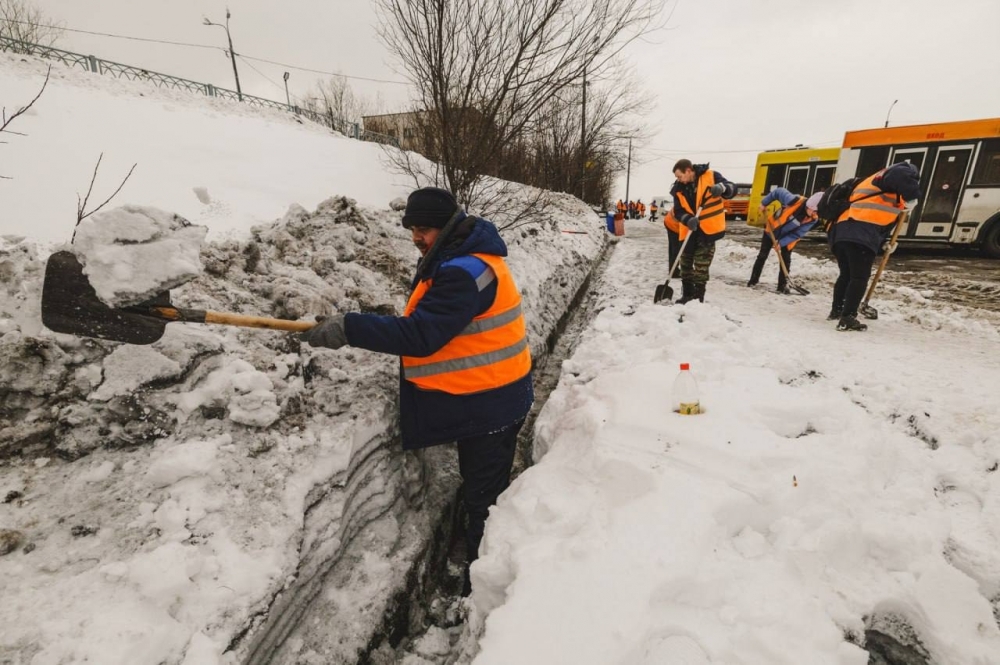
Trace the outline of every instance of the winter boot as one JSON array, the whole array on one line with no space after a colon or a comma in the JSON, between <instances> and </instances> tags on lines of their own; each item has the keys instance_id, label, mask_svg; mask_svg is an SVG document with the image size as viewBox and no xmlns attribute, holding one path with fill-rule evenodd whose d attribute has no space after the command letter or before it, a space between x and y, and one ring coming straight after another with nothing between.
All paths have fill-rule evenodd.
<instances>
[{"instance_id":1,"label":"winter boot","mask_svg":"<svg viewBox=\"0 0 1000 665\"><path fill-rule=\"evenodd\" d=\"M747 283L747 287L753 287L758 284L758 280L752 277L751 278Z\"/></svg>"},{"instance_id":2,"label":"winter boot","mask_svg":"<svg viewBox=\"0 0 1000 665\"><path fill-rule=\"evenodd\" d=\"M706 284L698 284L694 286L694 297L703 303L705 298Z\"/></svg>"},{"instance_id":3,"label":"winter boot","mask_svg":"<svg viewBox=\"0 0 1000 665\"><path fill-rule=\"evenodd\" d=\"M777 293L785 295L789 295L791 292L790 288L786 285L779 285L776 290Z\"/></svg>"},{"instance_id":4,"label":"winter boot","mask_svg":"<svg viewBox=\"0 0 1000 665\"><path fill-rule=\"evenodd\" d=\"M845 315L840 318L837 328L838 331L855 331L859 332L867 330L867 325L859 322L855 315Z\"/></svg>"},{"instance_id":5,"label":"winter boot","mask_svg":"<svg viewBox=\"0 0 1000 665\"><path fill-rule=\"evenodd\" d=\"M826 320L839 320L842 315L842 306L833 306Z\"/></svg>"},{"instance_id":6,"label":"winter boot","mask_svg":"<svg viewBox=\"0 0 1000 665\"><path fill-rule=\"evenodd\" d=\"M696 298L694 284L689 280L682 280L682 296L675 302L678 304L684 304Z\"/></svg>"}]
</instances>

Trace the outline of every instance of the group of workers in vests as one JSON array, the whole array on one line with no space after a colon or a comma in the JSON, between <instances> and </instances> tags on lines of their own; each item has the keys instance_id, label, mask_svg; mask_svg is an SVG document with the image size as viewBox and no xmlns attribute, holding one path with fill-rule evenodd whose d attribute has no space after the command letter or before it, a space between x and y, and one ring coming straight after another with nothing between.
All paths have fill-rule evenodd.
<instances>
[{"instance_id":1,"label":"group of workers in vests","mask_svg":"<svg viewBox=\"0 0 1000 665\"><path fill-rule=\"evenodd\" d=\"M647 209L645 204L641 200L624 202L620 198L616 204L616 212L622 216L622 219L640 219L645 218ZM655 217L655 205L650 210Z\"/></svg>"},{"instance_id":2,"label":"group of workers in vests","mask_svg":"<svg viewBox=\"0 0 1000 665\"><path fill-rule=\"evenodd\" d=\"M840 270L834 286L831 310L827 320L835 320L839 331L863 331L868 328L856 318L878 251L891 253L896 247L889 239L902 211L915 205L919 195L919 173L914 165L904 162L883 169L859 182L852 191L847 209L834 220L821 220L818 211L824 193L818 192L807 198L779 187L768 193L759 209L765 214L773 202L778 204L772 213L767 214L759 252L747 285L757 285L768 255L778 247L786 270L790 270L792 249L809 230L822 221L827 223L829 244ZM683 158L674 165L675 182L672 187L673 207L664 212L663 222L668 234L668 257L671 270L683 248L680 264L682 295L676 302L682 304L695 300L704 301L710 266L715 254L715 243L725 235L725 214L722 201L735 196L736 186L706 164L695 164ZM789 293L786 275L783 269L778 276L778 293Z\"/></svg>"}]
</instances>

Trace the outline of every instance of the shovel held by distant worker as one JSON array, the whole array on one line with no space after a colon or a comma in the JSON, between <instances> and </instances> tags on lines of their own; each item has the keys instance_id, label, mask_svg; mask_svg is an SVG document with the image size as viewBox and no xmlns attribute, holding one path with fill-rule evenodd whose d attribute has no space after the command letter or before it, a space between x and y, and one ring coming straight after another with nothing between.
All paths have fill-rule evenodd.
<instances>
[{"instance_id":1,"label":"shovel held by distant worker","mask_svg":"<svg viewBox=\"0 0 1000 665\"><path fill-rule=\"evenodd\" d=\"M42 323L55 332L110 340L140 345L150 344L162 338L167 323L176 322L208 323L294 332L303 332L314 327L316 322L296 321L209 311L179 308L171 304L168 290L138 304L126 307L111 307L101 301L83 271L83 267L73 252L61 251L51 255L47 262L42 294Z\"/></svg>"},{"instance_id":2,"label":"shovel held by distant worker","mask_svg":"<svg viewBox=\"0 0 1000 665\"><path fill-rule=\"evenodd\" d=\"M868 304L872 296L891 255L893 250L884 252L878 269L866 294L864 300L859 307L859 313L867 319L874 320L878 318L878 310ZM889 241L889 247L894 249L902 227L907 224L909 217L909 210L904 210L900 214L893 232Z\"/></svg>"},{"instance_id":3,"label":"shovel held by distant worker","mask_svg":"<svg viewBox=\"0 0 1000 665\"><path fill-rule=\"evenodd\" d=\"M765 220L765 229L771 240L779 263L780 269L784 276L787 284L791 289L800 295L809 295L810 291L794 283L791 278L786 265L782 256L781 247L771 227L770 218Z\"/></svg>"}]
</instances>

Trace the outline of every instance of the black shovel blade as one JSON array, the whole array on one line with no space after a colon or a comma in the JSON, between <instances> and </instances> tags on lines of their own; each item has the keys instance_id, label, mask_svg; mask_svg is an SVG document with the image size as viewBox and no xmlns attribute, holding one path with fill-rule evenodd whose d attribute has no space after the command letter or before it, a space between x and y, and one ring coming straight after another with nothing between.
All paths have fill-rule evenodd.
<instances>
[{"instance_id":1,"label":"black shovel blade","mask_svg":"<svg viewBox=\"0 0 1000 665\"><path fill-rule=\"evenodd\" d=\"M808 290L803 287L796 285L791 285L792 290L799 295L806 296L810 294Z\"/></svg>"},{"instance_id":2,"label":"black shovel blade","mask_svg":"<svg viewBox=\"0 0 1000 665\"><path fill-rule=\"evenodd\" d=\"M121 308L112 308L101 301L83 271L83 267L72 252L60 251L51 255L47 262L42 294L42 322L48 328L56 332L123 342L140 345L150 344L162 338L167 321L148 315ZM164 292L145 302L142 306L170 305L169 292Z\"/></svg>"},{"instance_id":3,"label":"black shovel blade","mask_svg":"<svg viewBox=\"0 0 1000 665\"><path fill-rule=\"evenodd\" d=\"M866 303L862 303L859 308L859 313L866 318L872 320L878 320L878 310Z\"/></svg>"},{"instance_id":4,"label":"black shovel blade","mask_svg":"<svg viewBox=\"0 0 1000 665\"><path fill-rule=\"evenodd\" d=\"M673 294L673 290L668 281L662 284L656 286L654 297L654 304L658 303L663 300L672 300Z\"/></svg>"}]
</instances>

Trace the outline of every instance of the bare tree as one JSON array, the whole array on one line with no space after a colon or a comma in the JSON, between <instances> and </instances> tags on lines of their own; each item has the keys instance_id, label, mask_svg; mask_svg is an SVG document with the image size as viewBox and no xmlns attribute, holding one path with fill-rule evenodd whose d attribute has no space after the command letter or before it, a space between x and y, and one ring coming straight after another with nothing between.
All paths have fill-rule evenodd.
<instances>
[{"instance_id":1,"label":"bare tree","mask_svg":"<svg viewBox=\"0 0 1000 665\"><path fill-rule=\"evenodd\" d=\"M377 0L380 37L397 59L416 90L414 121L428 157L441 165L435 181L451 189L460 201L486 212L473 198L483 174L502 172L505 153L527 137L537 134L549 119L552 101L587 76L599 78L628 43L654 27L663 6L663 0Z\"/></svg>"},{"instance_id":2,"label":"bare tree","mask_svg":"<svg viewBox=\"0 0 1000 665\"><path fill-rule=\"evenodd\" d=\"M49 47L53 46L62 34L62 26L51 19L27 0L0 0L0 38L12 40L1 47L15 53L30 54L34 53L34 45Z\"/></svg>"}]
</instances>

